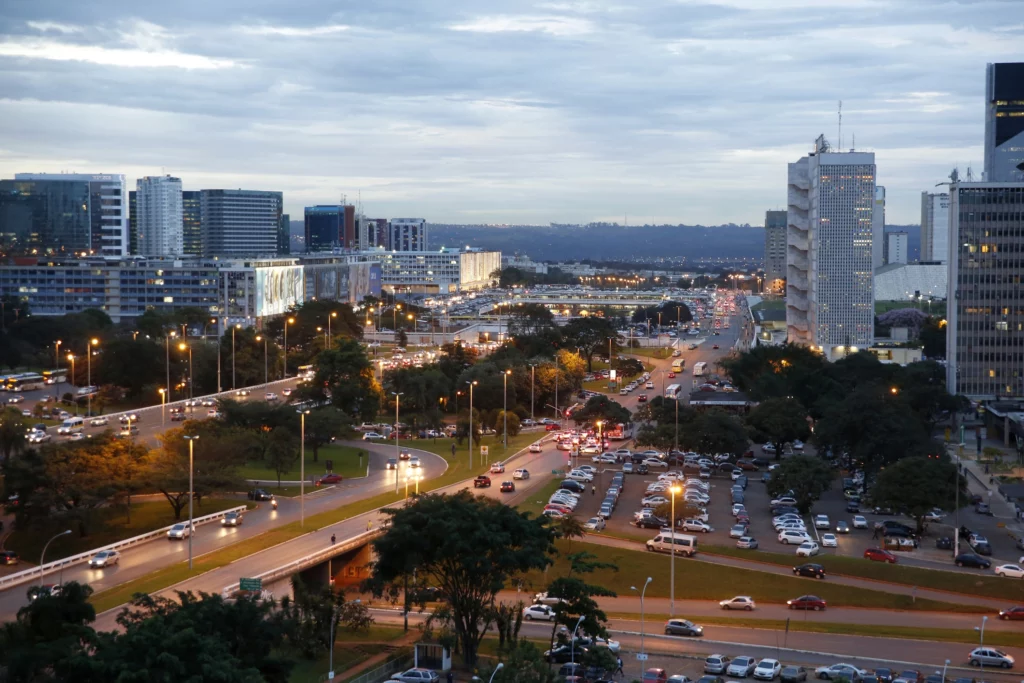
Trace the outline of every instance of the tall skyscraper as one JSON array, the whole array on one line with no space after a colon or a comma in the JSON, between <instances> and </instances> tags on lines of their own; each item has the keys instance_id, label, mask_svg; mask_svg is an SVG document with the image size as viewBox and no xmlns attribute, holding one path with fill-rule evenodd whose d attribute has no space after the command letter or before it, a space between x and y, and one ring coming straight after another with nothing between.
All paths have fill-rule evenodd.
<instances>
[{"instance_id":1,"label":"tall skyscraper","mask_svg":"<svg viewBox=\"0 0 1024 683\"><path fill-rule=\"evenodd\" d=\"M781 293L786 275L787 225L787 211L781 210L770 210L766 212L765 225L765 284L763 289Z\"/></svg>"},{"instance_id":2,"label":"tall skyscraper","mask_svg":"<svg viewBox=\"0 0 1024 683\"><path fill-rule=\"evenodd\" d=\"M395 218L390 220L389 229L391 234L390 243L390 249L394 251L427 251L427 225L425 219L413 218Z\"/></svg>"},{"instance_id":3,"label":"tall skyscraper","mask_svg":"<svg viewBox=\"0 0 1024 683\"><path fill-rule=\"evenodd\" d=\"M938 262L945 263L948 258L949 220L949 194L922 192L921 203L921 252L920 261L925 262Z\"/></svg>"},{"instance_id":4,"label":"tall skyscraper","mask_svg":"<svg viewBox=\"0 0 1024 683\"><path fill-rule=\"evenodd\" d=\"M368 219L376 223L376 246L379 247L390 250L390 232L388 226L388 220L385 218L379 218L375 219Z\"/></svg>"},{"instance_id":5,"label":"tall skyscraper","mask_svg":"<svg viewBox=\"0 0 1024 683\"><path fill-rule=\"evenodd\" d=\"M138 254L146 256L179 256L185 253L183 246L183 221L182 184L179 178L168 176L146 176L137 180L137 198L136 217L138 228Z\"/></svg>"},{"instance_id":6,"label":"tall skyscraper","mask_svg":"<svg viewBox=\"0 0 1024 683\"><path fill-rule=\"evenodd\" d=\"M282 214L277 235L277 251L278 255L289 255L291 252L291 239L290 214Z\"/></svg>"},{"instance_id":7,"label":"tall skyscraper","mask_svg":"<svg viewBox=\"0 0 1024 683\"><path fill-rule=\"evenodd\" d=\"M210 189L201 191L201 212L203 255L209 257L237 258L259 256L271 256L276 254L283 206L283 196L282 192L243 190Z\"/></svg>"},{"instance_id":8,"label":"tall skyscraper","mask_svg":"<svg viewBox=\"0 0 1024 683\"><path fill-rule=\"evenodd\" d=\"M349 249L356 248L358 244L358 236L356 230L356 214L354 205L318 205L305 208L304 233L307 252L328 251L335 249Z\"/></svg>"},{"instance_id":9,"label":"tall skyscraper","mask_svg":"<svg viewBox=\"0 0 1024 683\"><path fill-rule=\"evenodd\" d=\"M129 254L135 255L138 254L139 243L138 236L137 207L137 190L129 190L129 197L128 233L129 237Z\"/></svg>"},{"instance_id":10,"label":"tall skyscraper","mask_svg":"<svg viewBox=\"0 0 1024 683\"><path fill-rule=\"evenodd\" d=\"M947 331L947 388L950 393L963 394L974 399L1024 398L1024 269L1021 265L1021 254L1024 250L1024 183L954 183L950 188L950 234L948 254Z\"/></svg>"},{"instance_id":11,"label":"tall skyscraper","mask_svg":"<svg viewBox=\"0 0 1024 683\"><path fill-rule=\"evenodd\" d=\"M788 341L814 347L830 358L847 353L852 348L864 348L872 342L874 321L873 265L872 260L876 170L873 153L855 152L832 152L823 136L818 137L813 152L788 166L787 283L786 308Z\"/></svg>"},{"instance_id":12,"label":"tall skyscraper","mask_svg":"<svg viewBox=\"0 0 1024 683\"><path fill-rule=\"evenodd\" d=\"M904 232L891 232L886 235L886 265L907 264L908 242L908 233Z\"/></svg>"},{"instance_id":13,"label":"tall skyscraper","mask_svg":"<svg viewBox=\"0 0 1024 683\"><path fill-rule=\"evenodd\" d=\"M986 66L986 117L985 121L984 178L985 182L1024 182L1024 63L994 63Z\"/></svg>"},{"instance_id":14,"label":"tall skyscraper","mask_svg":"<svg viewBox=\"0 0 1024 683\"><path fill-rule=\"evenodd\" d=\"M884 257L885 235L884 231L885 223L885 188L881 186L876 186L875 190L874 203L872 217L872 266L875 270L883 265Z\"/></svg>"},{"instance_id":15,"label":"tall skyscraper","mask_svg":"<svg viewBox=\"0 0 1024 683\"><path fill-rule=\"evenodd\" d=\"M201 191L182 191L183 219L183 249L185 255L202 256L202 213Z\"/></svg>"},{"instance_id":16,"label":"tall skyscraper","mask_svg":"<svg viewBox=\"0 0 1024 683\"><path fill-rule=\"evenodd\" d=\"M115 256L127 255L129 246L127 193L125 176L116 174L50 174L20 173L12 180L0 180L0 237L9 253L32 253L45 254L78 253Z\"/></svg>"}]
</instances>

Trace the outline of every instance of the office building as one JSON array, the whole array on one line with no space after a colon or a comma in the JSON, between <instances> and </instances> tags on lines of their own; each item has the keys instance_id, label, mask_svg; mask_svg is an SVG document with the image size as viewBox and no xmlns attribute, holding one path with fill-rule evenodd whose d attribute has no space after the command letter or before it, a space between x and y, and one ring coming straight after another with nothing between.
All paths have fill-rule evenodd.
<instances>
[{"instance_id":1,"label":"office building","mask_svg":"<svg viewBox=\"0 0 1024 683\"><path fill-rule=\"evenodd\" d=\"M950 188L950 233L948 257L947 366L947 388L951 394L963 394L973 399L1024 398L1024 269L1021 265L1021 254L1024 250L1024 183L954 183Z\"/></svg>"},{"instance_id":2,"label":"office building","mask_svg":"<svg viewBox=\"0 0 1024 683\"><path fill-rule=\"evenodd\" d=\"M201 190L201 216L203 253L205 257L238 258L276 255L277 251L283 204L282 192L265 191L216 189Z\"/></svg>"},{"instance_id":3,"label":"office building","mask_svg":"<svg viewBox=\"0 0 1024 683\"><path fill-rule=\"evenodd\" d=\"M351 205L317 205L305 208L304 225L304 234L307 253L355 248L357 241L355 221L355 207Z\"/></svg>"},{"instance_id":4,"label":"office building","mask_svg":"<svg viewBox=\"0 0 1024 683\"><path fill-rule=\"evenodd\" d=\"M891 232L886 235L886 257L885 261L887 265L902 264L907 264L908 238L907 232Z\"/></svg>"},{"instance_id":5,"label":"office building","mask_svg":"<svg viewBox=\"0 0 1024 683\"><path fill-rule=\"evenodd\" d=\"M881 186L876 186L874 203L872 217L872 268L876 269L884 265L884 258L885 236L884 230L885 224L885 188Z\"/></svg>"},{"instance_id":6,"label":"office building","mask_svg":"<svg viewBox=\"0 0 1024 683\"><path fill-rule=\"evenodd\" d=\"M986 107L984 161L984 181L989 182L1024 182L1024 63L997 63L986 65Z\"/></svg>"},{"instance_id":7,"label":"office building","mask_svg":"<svg viewBox=\"0 0 1024 683\"><path fill-rule=\"evenodd\" d=\"M114 174L50 174L20 173L12 180L0 180L0 240L5 251L12 254L90 254L118 256L127 254L129 246L127 193L125 176Z\"/></svg>"},{"instance_id":8,"label":"office building","mask_svg":"<svg viewBox=\"0 0 1024 683\"><path fill-rule=\"evenodd\" d=\"M138 246L138 254L145 256L179 256L183 254L183 223L182 184L179 178L168 176L147 176L137 180L136 199L136 218Z\"/></svg>"},{"instance_id":9,"label":"office building","mask_svg":"<svg viewBox=\"0 0 1024 683\"><path fill-rule=\"evenodd\" d=\"M34 316L58 316L93 308L105 311L115 323L130 321L149 310L167 314L182 308L197 308L219 319L223 329L236 323L245 326L257 325L263 318L283 314L291 307L313 298L335 300L355 304L368 295L380 296L380 266L378 262L346 256L324 256L309 260L276 257L243 260L191 258L101 257L73 258L49 257L20 257L0 266L0 296L9 295L27 300Z\"/></svg>"},{"instance_id":10,"label":"office building","mask_svg":"<svg viewBox=\"0 0 1024 683\"><path fill-rule=\"evenodd\" d=\"M202 256L202 212L201 191L182 191L183 237L183 253L191 256Z\"/></svg>"},{"instance_id":11,"label":"office building","mask_svg":"<svg viewBox=\"0 0 1024 683\"><path fill-rule=\"evenodd\" d=\"M394 251L410 252L419 251L426 251L428 247L427 226L425 219L413 218L392 218L389 225L390 237L390 249Z\"/></svg>"},{"instance_id":12,"label":"office building","mask_svg":"<svg viewBox=\"0 0 1024 683\"><path fill-rule=\"evenodd\" d=\"M814 347L830 358L870 345L874 332L873 251L873 215L876 198L876 170L873 152L833 152L821 135L815 142L814 152L789 165L788 178L786 310L788 341Z\"/></svg>"},{"instance_id":13,"label":"office building","mask_svg":"<svg viewBox=\"0 0 1024 683\"><path fill-rule=\"evenodd\" d=\"M129 239L129 254L138 254L139 241L138 236L137 207L137 190L129 190L129 197L128 231Z\"/></svg>"},{"instance_id":14,"label":"office building","mask_svg":"<svg viewBox=\"0 0 1024 683\"><path fill-rule=\"evenodd\" d=\"M936 193L922 192L921 203L921 250L920 261L929 262L946 263L948 256L949 222L949 195L945 193Z\"/></svg>"},{"instance_id":15,"label":"office building","mask_svg":"<svg viewBox=\"0 0 1024 683\"><path fill-rule=\"evenodd\" d=\"M376 224L376 242L374 246L389 250L391 249L389 223L386 218L379 218L375 219L367 219Z\"/></svg>"},{"instance_id":16,"label":"office building","mask_svg":"<svg viewBox=\"0 0 1024 683\"><path fill-rule=\"evenodd\" d=\"M782 293L786 274L787 228L787 211L779 210L770 210L766 212L765 225L765 290Z\"/></svg>"},{"instance_id":17,"label":"office building","mask_svg":"<svg viewBox=\"0 0 1024 683\"><path fill-rule=\"evenodd\" d=\"M291 252L291 239L290 214L282 214L279 224L277 235L277 255L289 255Z\"/></svg>"},{"instance_id":18,"label":"office building","mask_svg":"<svg viewBox=\"0 0 1024 683\"><path fill-rule=\"evenodd\" d=\"M356 256L361 260L380 262L383 277L382 288L392 293L447 294L488 288L492 282L491 273L501 267L501 253L497 251L481 251L468 249L443 249L439 251L386 251L382 249L359 252Z\"/></svg>"}]
</instances>

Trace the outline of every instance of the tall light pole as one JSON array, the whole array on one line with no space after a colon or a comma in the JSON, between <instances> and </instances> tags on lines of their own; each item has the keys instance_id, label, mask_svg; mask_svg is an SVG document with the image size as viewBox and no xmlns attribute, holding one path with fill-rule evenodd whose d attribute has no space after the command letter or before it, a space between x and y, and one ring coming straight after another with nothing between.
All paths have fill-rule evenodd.
<instances>
[{"instance_id":1,"label":"tall light pole","mask_svg":"<svg viewBox=\"0 0 1024 683\"><path fill-rule=\"evenodd\" d=\"M287 379L287 363L288 341L287 343L288 327L289 325L295 322L294 318L289 317L285 320L284 331L284 351L283 355L284 361L284 372L283 377Z\"/></svg>"},{"instance_id":2,"label":"tall light pole","mask_svg":"<svg viewBox=\"0 0 1024 683\"><path fill-rule=\"evenodd\" d=\"M45 553L51 543L58 538L72 533L73 532L69 529L55 535L47 541L42 550L40 562L40 588L43 584L43 577L44 573L42 568L45 564Z\"/></svg>"},{"instance_id":3,"label":"tall light pole","mask_svg":"<svg viewBox=\"0 0 1024 683\"><path fill-rule=\"evenodd\" d=\"M327 317L328 327L328 346L329 348L333 347L333 337L331 329L331 319L337 317L337 312L332 311Z\"/></svg>"},{"instance_id":4,"label":"tall light pole","mask_svg":"<svg viewBox=\"0 0 1024 683\"><path fill-rule=\"evenodd\" d=\"M472 420L473 402L473 387L479 383L475 380L466 382L470 387L469 418L469 464L470 470L472 470L473 454L473 424Z\"/></svg>"},{"instance_id":5,"label":"tall light pole","mask_svg":"<svg viewBox=\"0 0 1024 683\"><path fill-rule=\"evenodd\" d=\"M678 414L679 400L678 393L674 400L675 406L675 437L674 448L677 452L679 449L678 439L679 431Z\"/></svg>"},{"instance_id":6,"label":"tall light pole","mask_svg":"<svg viewBox=\"0 0 1024 683\"><path fill-rule=\"evenodd\" d=\"M236 390L236 375L235 352L235 334L236 330L240 328L240 324L235 324L232 328L232 352L231 356L232 360L232 390Z\"/></svg>"},{"instance_id":7,"label":"tall light pole","mask_svg":"<svg viewBox=\"0 0 1024 683\"><path fill-rule=\"evenodd\" d=\"M200 438L198 435L185 435L184 438L189 442L189 524L188 529L189 547L189 569L192 570L193 566L193 545L192 541L194 529L193 523L194 475L194 442Z\"/></svg>"},{"instance_id":8,"label":"tall light pole","mask_svg":"<svg viewBox=\"0 0 1024 683\"><path fill-rule=\"evenodd\" d=\"M162 426L166 425L166 388L161 388L158 390L161 397L161 406L162 422Z\"/></svg>"},{"instance_id":9,"label":"tall light pole","mask_svg":"<svg viewBox=\"0 0 1024 683\"><path fill-rule=\"evenodd\" d=\"M188 395L191 400L193 396L193 374L192 351L192 346L182 341L179 345L179 350L183 351L187 350L189 359L189 379L188 381L189 391Z\"/></svg>"},{"instance_id":10,"label":"tall light pole","mask_svg":"<svg viewBox=\"0 0 1024 683\"><path fill-rule=\"evenodd\" d=\"M311 412L308 410L300 411L300 526L304 526L304 445L305 447L304 431L305 417Z\"/></svg>"},{"instance_id":11,"label":"tall light pole","mask_svg":"<svg viewBox=\"0 0 1024 683\"><path fill-rule=\"evenodd\" d=\"M670 616L674 616L674 588L675 574L674 570L675 546L674 526L675 522L675 503L676 495L682 491L681 487L675 484L670 486L671 498L671 508L670 531L672 535L672 541L670 567Z\"/></svg>"},{"instance_id":12,"label":"tall light pole","mask_svg":"<svg viewBox=\"0 0 1024 683\"><path fill-rule=\"evenodd\" d=\"M578 629L580 625L585 619L585 615L581 615L578 620L572 632L571 641L571 664L574 666L575 661L574 656L574 650L576 635Z\"/></svg>"},{"instance_id":13,"label":"tall light pole","mask_svg":"<svg viewBox=\"0 0 1024 683\"><path fill-rule=\"evenodd\" d=\"M558 398L559 378L558 359L558 353L556 349L554 358L555 372L555 402L554 407L559 424L561 427L561 414L558 407L559 403Z\"/></svg>"},{"instance_id":14,"label":"tall light pole","mask_svg":"<svg viewBox=\"0 0 1024 683\"><path fill-rule=\"evenodd\" d=\"M75 378L75 357L72 353L68 353L67 358L71 365L71 385L74 386ZM78 403L75 399L75 414L78 415Z\"/></svg>"},{"instance_id":15,"label":"tall light pole","mask_svg":"<svg viewBox=\"0 0 1024 683\"><path fill-rule=\"evenodd\" d=\"M400 396L404 394L404 392L391 392L395 397L396 408L395 413L395 424L394 431L395 435L396 459L396 463L400 463L399 432L398 426L399 422L399 418ZM398 485L397 468L396 470L396 485L395 492L398 493Z\"/></svg>"},{"instance_id":16,"label":"tall light pole","mask_svg":"<svg viewBox=\"0 0 1024 683\"><path fill-rule=\"evenodd\" d=\"M55 340L55 369L58 370L60 369L59 360L60 359L59 352L59 348L62 343L62 340Z\"/></svg>"},{"instance_id":17,"label":"tall light pole","mask_svg":"<svg viewBox=\"0 0 1024 683\"><path fill-rule=\"evenodd\" d=\"M264 384L268 384L268 338L265 336L257 335L256 341L264 341L265 361L264 366Z\"/></svg>"},{"instance_id":18,"label":"tall light pole","mask_svg":"<svg viewBox=\"0 0 1024 683\"><path fill-rule=\"evenodd\" d=\"M176 333L172 331L165 334L165 358L166 380L166 384L169 392L171 386L170 382L169 361L169 342L170 338L175 337Z\"/></svg>"},{"instance_id":19,"label":"tall light pole","mask_svg":"<svg viewBox=\"0 0 1024 683\"><path fill-rule=\"evenodd\" d=\"M652 577L648 577L644 585L642 590L640 590L641 620L640 635L640 646L641 654L643 654L644 648L644 595L647 587L652 581ZM631 590L635 591L639 590L635 586L631 586Z\"/></svg>"},{"instance_id":20,"label":"tall light pole","mask_svg":"<svg viewBox=\"0 0 1024 683\"><path fill-rule=\"evenodd\" d=\"M218 319L211 319L211 323L217 324L217 393L222 393L221 364L222 336L220 332L220 327Z\"/></svg>"},{"instance_id":21,"label":"tall light pole","mask_svg":"<svg viewBox=\"0 0 1024 683\"><path fill-rule=\"evenodd\" d=\"M531 421L535 420L534 419L534 397L535 375L535 371L536 365L531 363L530 365L531 369Z\"/></svg>"},{"instance_id":22,"label":"tall light pole","mask_svg":"<svg viewBox=\"0 0 1024 683\"><path fill-rule=\"evenodd\" d=\"M87 415L91 415L91 399L92 393L91 386L92 388L91 379L91 358L94 346L98 346L99 340L95 338L88 340L87 349L88 353L87 362L87 375L88 373L87 386L89 387L87 397Z\"/></svg>"},{"instance_id":23,"label":"tall light pole","mask_svg":"<svg viewBox=\"0 0 1024 683\"><path fill-rule=\"evenodd\" d=\"M503 413L503 449L507 450L507 382L508 376L512 373L511 369L508 369L503 372Z\"/></svg>"},{"instance_id":24,"label":"tall light pole","mask_svg":"<svg viewBox=\"0 0 1024 683\"><path fill-rule=\"evenodd\" d=\"M985 626L987 622L988 617L983 615L982 622L980 627L975 627L975 631L980 631L980 638L979 645L982 649L984 646L984 636ZM983 671L984 662L979 658L979 665Z\"/></svg>"}]
</instances>

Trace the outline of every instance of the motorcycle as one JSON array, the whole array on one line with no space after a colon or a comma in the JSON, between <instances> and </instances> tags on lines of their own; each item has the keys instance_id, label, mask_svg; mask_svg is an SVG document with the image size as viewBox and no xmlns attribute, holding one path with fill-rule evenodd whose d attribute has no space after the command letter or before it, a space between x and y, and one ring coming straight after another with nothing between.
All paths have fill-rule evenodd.
<instances>
[{"instance_id":1,"label":"motorcycle","mask_svg":"<svg viewBox=\"0 0 1024 683\"><path fill-rule=\"evenodd\" d=\"M278 507L278 503L275 498L271 500L272 509L276 511Z\"/></svg>"}]
</instances>

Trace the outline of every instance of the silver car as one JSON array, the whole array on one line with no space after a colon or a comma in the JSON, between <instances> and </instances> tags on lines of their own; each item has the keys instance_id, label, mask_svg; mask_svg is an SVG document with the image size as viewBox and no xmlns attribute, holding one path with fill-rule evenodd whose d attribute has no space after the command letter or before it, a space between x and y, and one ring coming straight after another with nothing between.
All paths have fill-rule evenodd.
<instances>
[{"instance_id":1,"label":"silver car","mask_svg":"<svg viewBox=\"0 0 1024 683\"><path fill-rule=\"evenodd\" d=\"M1013 657L994 648L988 647L980 647L973 650L969 656L969 661L972 666L993 666L1008 669L1014 667L1015 661Z\"/></svg>"},{"instance_id":2,"label":"silver car","mask_svg":"<svg viewBox=\"0 0 1024 683\"><path fill-rule=\"evenodd\" d=\"M710 674L724 674L726 669L730 662L730 658L728 656L720 654L712 654L705 659L704 668L704 672Z\"/></svg>"}]
</instances>

